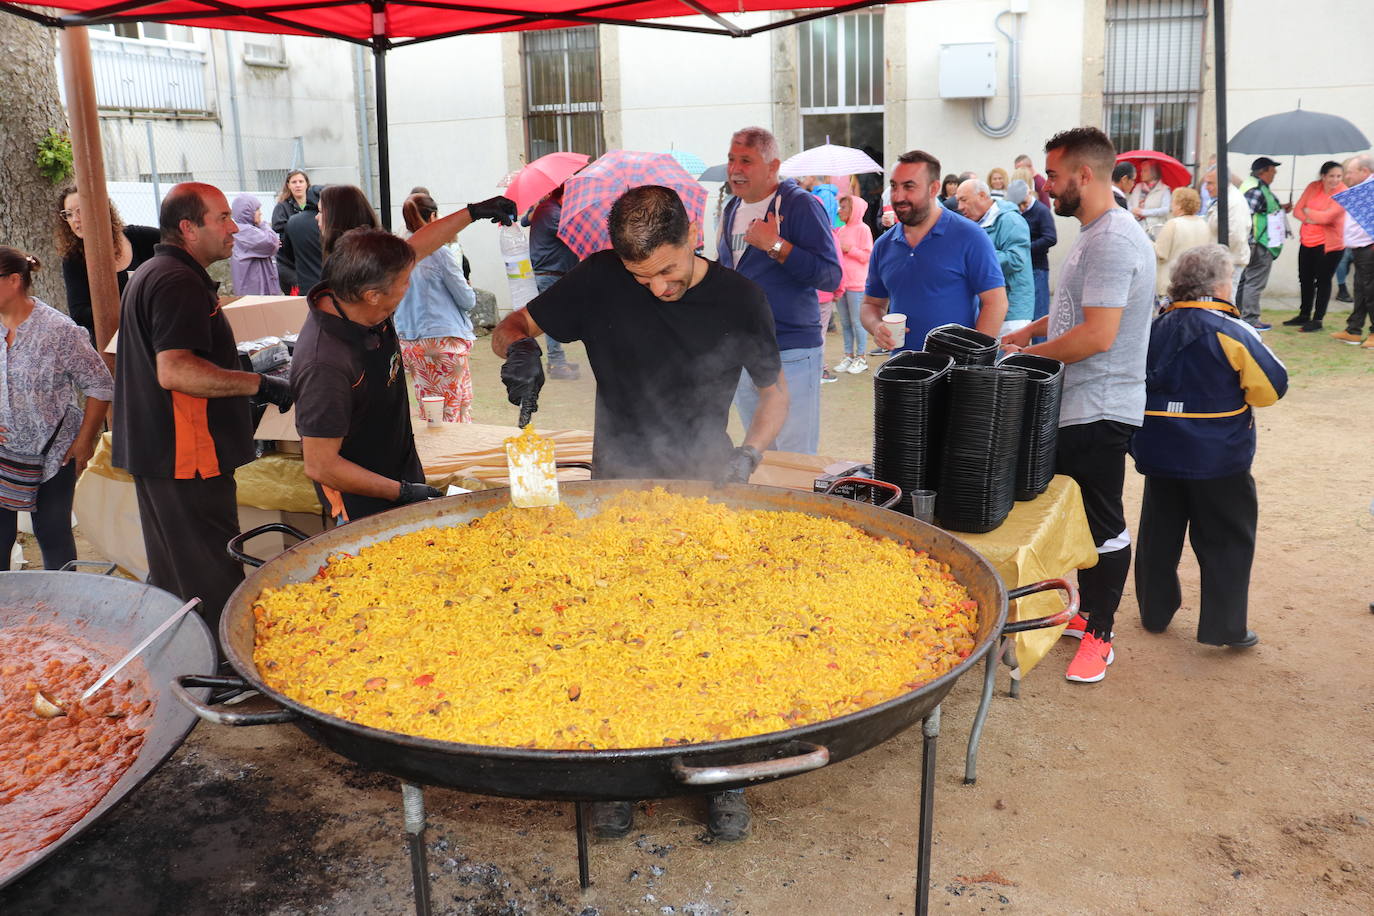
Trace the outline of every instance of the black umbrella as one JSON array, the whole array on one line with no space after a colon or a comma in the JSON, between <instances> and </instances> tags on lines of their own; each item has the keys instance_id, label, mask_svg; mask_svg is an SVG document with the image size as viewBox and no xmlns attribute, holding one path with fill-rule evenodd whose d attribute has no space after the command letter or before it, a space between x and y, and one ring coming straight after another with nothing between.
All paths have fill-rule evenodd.
<instances>
[{"instance_id":1,"label":"black umbrella","mask_svg":"<svg viewBox=\"0 0 1374 916\"><path fill-rule=\"evenodd\" d=\"M1228 145L1231 151L1264 155L1289 155L1294 157L1294 168L1297 155L1317 155L1359 151L1370 148L1370 142L1352 122L1338 116L1299 109L1293 111L1267 116L1252 122L1240 130L1230 141ZM1290 171L1290 201L1292 196L1294 176Z\"/></svg>"},{"instance_id":2,"label":"black umbrella","mask_svg":"<svg viewBox=\"0 0 1374 916\"><path fill-rule=\"evenodd\" d=\"M727 164L720 164L709 167L698 176L698 181L724 182L727 178Z\"/></svg>"}]
</instances>

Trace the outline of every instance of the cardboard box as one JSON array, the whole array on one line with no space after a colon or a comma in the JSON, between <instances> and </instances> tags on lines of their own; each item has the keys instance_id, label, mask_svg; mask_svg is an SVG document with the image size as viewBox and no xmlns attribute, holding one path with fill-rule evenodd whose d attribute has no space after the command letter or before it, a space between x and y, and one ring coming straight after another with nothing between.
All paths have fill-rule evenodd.
<instances>
[{"instance_id":1,"label":"cardboard box","mask_svg":"<svg viewBox=\"0 0 1374 916\"><path fill-rule=\"evenodd\" d=\"M298 333L303 325L308 312L306 297L270 296L242 296L238 297L221 297L220 305L233 331L236 342L256 340L264 337ZM117 331L104 350L109 353L116 353L118 337Z\"/></svg>"},{"instance_id":2,"label":"cardboard box","mask_svg":"<svg viewBox=\"0 0 1374 916\"><path fill-rule=\"evenodd\" d=\"M294 418L294 407L290 408L284 413L275 407L269 406L255 430L254 438L258 440L273 440L295 444L284 447L278 444L278 452L298 453L300 437L296 430Z\"/></svg>"}]
</instances>

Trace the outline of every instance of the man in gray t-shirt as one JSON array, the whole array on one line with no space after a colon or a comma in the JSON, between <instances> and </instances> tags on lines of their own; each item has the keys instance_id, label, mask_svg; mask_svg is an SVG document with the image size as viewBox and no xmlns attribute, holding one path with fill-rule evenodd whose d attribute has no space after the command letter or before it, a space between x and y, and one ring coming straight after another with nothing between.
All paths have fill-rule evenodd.
<instances>
[{"instance_id":1,"label":"man in gray t-shirt","mask_svg":"<svg viewBox=\"0 0 1374 916\"><path fill-rule=\"evenodd\" d=\"M1065 675L1071 682L1100 682L1114 659L1112 644L1114 618L1130 566L1130 538L1122 504L1126 455L1132 433L1143 423L1145 366L1153 301L1155 261L1153 245L1131 215L1115 204L1110 179L1115 163L1115 147L1099 129L1084 127L1061 132L1046 143L1048 190L1058 215L1078 218L1083 230L1065 262L1049 315L1002 339L1006 348L1057 359L1066 364L1055 469L1079 483L1089 526L1097 545L1098 564L1079 573L1082 613L1064 631L1083 640ZM1028 346L1033 337L1048 336L1043 344Z\"/></svg>"}]
</instances>

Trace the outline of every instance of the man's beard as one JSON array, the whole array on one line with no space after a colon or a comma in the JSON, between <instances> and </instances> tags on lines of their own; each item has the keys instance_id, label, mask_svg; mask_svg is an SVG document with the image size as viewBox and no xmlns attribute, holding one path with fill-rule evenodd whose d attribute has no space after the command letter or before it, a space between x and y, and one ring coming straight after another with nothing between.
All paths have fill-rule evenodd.
<instances>
[{"instance_id":1,"label":"man's beard","mask_svg":"<svg viewBox=\"0 0 1374 916\"><path fill-rule=\"evenodd\" d=\"M931 200L927 198L920 203L908 203L907 216L898 215L899 221L906 226L919 226L927 219L931 211Z\"/></svg>"},{"instance_id":2,"label":"man's beard","mask_svg":"<svg viewBox=\"0 0 1374 916\"><path fill-rule=\"evenodd\" d=\"M1081 198L1080 189L1076 181L1071 181L1066 189L1055 196L1054 201L1054 210L1057 215L1065 217L1072 217L1076 216L1081 206Z\"/></svg>"}]
</instances>

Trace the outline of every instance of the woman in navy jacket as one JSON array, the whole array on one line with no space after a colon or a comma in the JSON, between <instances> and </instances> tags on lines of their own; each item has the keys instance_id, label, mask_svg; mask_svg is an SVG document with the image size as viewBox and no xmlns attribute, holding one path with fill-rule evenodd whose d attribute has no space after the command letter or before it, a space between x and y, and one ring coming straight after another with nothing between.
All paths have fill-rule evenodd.
<instances>
[{"instance_id":1,"label":"woman in navy jacket","mask_svg":"<svg viewBox=\"0 0 1374 916\"><path fill-rule=\"evenodd\" d=\"M1143 627L1150 632L1163 633L1181 604L1181 591L1177 570L1186 531L1201 570L1201 603L1196 639L1206 644L1244 648L1257 644L1259 638L1247 625L1248 587L1254 552L1258 510L1256 490L1250 471L1257 443L1252 409L1272 405L1287 391L1287 370L1261 341L1259 334L1240 320L1237 308L1230 301L1232 264L1228 248L1213 244L1187 250L1176 262L1168 292L1171 302L1152 325L1146 369L1146 405L1144 423L1133 436L1131 450L1138 471L1146 477L1135 564L1135 584Z\"/></svg>"}]
</instances>

